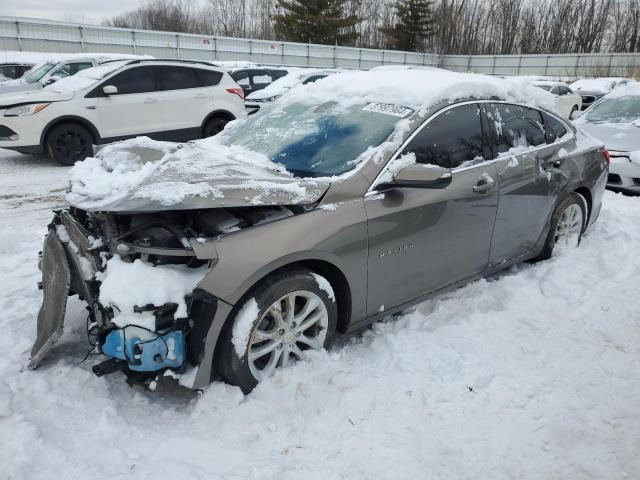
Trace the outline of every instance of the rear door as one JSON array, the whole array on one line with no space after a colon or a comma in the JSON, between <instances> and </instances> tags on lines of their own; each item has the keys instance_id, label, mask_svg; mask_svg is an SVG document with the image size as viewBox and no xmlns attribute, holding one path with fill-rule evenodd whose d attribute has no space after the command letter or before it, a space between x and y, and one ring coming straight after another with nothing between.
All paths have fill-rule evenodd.
<instances>
[{"instance_id":1,"label":"rear door","mask_svg":"<svg viewBox=\"0 0 640 480\"><path fill-rule=\"evenodd\" d=\"M159 66L161 92L159 97L162 107L165 140L178 141L186 141L201 137L202 124L209 113L214 109L212 88L200 85L197 69L192 67L174 66Z\"/></svg>"},{"instance_id":2,"label":"rear door","mask_svg":"<svg viewBox=\"0 0 640 480\"><path fill-rule=\"evenodd\" d=\"M163 130L162 113L156 81L155 66L133 66L113 76L103 82L87 95L87 108L96 109L95 124L102 138L116 138L143 134L155 139L161 139ZM113 84L118 90L117 94L106 95L102 92L102 87ZM90 104L91 97L98 99L94 104Z\"/></svg>"},{"instance_id":3,"label":"rear door","mask_svg":"<svg viewBox=\"0 0 640 480\"><path fill-rule=\"evenodd\" d=\"M382 193L370 192L364 200L368 219L369 245L368 268L368 313L372 314L401 304L479 273L486 269L488 263L492 233L498 205L498 187L495 166L490 162L481 161L486 149L479 106L473 102L448 108L424 125L408 143L402 154L415 154L417 162L451 168L452 182L442 189L414 188L399 188Z\"/></svg>"},{"instance_id":4,"label":"rear door","mask_svg":"<svg viewBox=\"0 0 640 480\"><path fill-rule=\"evenodd\" d=\"M524 255L533 249L543 232L554 201L552 183L544 167L556 149L547 146L542 114L539 110L506 103L485 103L485 109L488 119L489 133L494 150L492 156L498 158L495 163L500 187L500 200L491 249L491 265L497 265L505 261Z\"/></svg>"}]
</instances>

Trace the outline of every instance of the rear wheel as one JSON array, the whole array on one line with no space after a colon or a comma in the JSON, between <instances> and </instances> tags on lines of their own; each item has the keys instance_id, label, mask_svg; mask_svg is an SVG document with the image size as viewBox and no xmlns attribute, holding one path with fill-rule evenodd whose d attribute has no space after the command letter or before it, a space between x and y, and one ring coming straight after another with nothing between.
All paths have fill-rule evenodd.
<instances>
[{"instance_id":1,"label":"rear wheel","mask_svg":"<svg viewBox=\"0 0 640 480\"><path fill-rule=\"evenodd\" d=\"M337 320L337 307L333 294L327 292L328 281L305 269L297 269L278 273L264 280L239 307L233 318L224 326L215 354L215 368L226 382L239 386L246 393L250 392L260 381L272 375L277 368L284 368L299 360L304 360L308 351L326 349L334 337Z\"/></svg>"},{"instance_id":2,"label":"rear wheel","mask_svg":"<svg viewBox=\"0 0 640 480\"><path fill-rule=\"evenodd\" d=\"M205 125L203 129L203 138L211 137L221 132L229 121L229 119L225 117L220 116L216 116L208 120Z\"/></svg>"},{"instance_id":3,"label":"rear wheel","mask_svg":"<svg viewBox=\"0 0 640 480\"><path fill-rule=\"evenodd\" d=\"M580 243L586 222L587 214L586 203L583 197L579 194L574 192L562 201L556 208L551 218L550 227L548 235L541 253L535 260L542 260L550 258L556 249L576 248Z\"/></svg>"},{"instance_id":4,"label":"rear wheel","mask_svg":"<svg viewBox=\"0 0 640 480\"><path fill-rule=\"evenodd\" d=\"M71 123L66 123L54 126L47 136L46 145L47 152L52 159L61 164L71 166L77 161L83 160L87 157L92 155L93 136L89 130L79 125Z\"/></svg>"}]
</instances>

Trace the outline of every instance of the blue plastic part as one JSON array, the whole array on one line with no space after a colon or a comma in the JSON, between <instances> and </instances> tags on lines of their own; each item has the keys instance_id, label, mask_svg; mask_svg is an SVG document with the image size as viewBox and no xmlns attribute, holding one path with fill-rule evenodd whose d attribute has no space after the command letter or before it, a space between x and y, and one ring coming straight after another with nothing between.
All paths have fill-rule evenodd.
<instances>
[{"instance_id":1,"label":"blue plastic part","mask_svg":"<svg viewBox=\"0 0 640 480\"><path fill-rule=\"evenodd\" d=\"M182 331L173 330L165 334L155 333L133 326L112 330L106 337L102 349L103 353L110 357L127 361L129 368L136 371L155 371L165 368L178 368L184 363L185 355L185 340Z\"/></svg>"}]
</instances>

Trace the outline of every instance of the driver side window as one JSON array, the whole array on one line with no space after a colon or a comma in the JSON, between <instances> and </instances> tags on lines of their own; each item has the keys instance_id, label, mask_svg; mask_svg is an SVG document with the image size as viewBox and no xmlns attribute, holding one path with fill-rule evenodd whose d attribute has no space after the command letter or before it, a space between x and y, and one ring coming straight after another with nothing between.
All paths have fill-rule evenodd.
<instances>
[{"instance_id":1,"label":"driver side window","mask_svg":"<svg viewBox=\"0 0 640 480\"><path fill-rule=\"evenodd\" d=\"M402 155L411 153L415 154L417 163L431 164L451 169L458 167L465 162L483 159L483 140L480 110L478 104L466 104L451 108L431 120L420 130L403 151Z\"/></svg>"}]
</instances>

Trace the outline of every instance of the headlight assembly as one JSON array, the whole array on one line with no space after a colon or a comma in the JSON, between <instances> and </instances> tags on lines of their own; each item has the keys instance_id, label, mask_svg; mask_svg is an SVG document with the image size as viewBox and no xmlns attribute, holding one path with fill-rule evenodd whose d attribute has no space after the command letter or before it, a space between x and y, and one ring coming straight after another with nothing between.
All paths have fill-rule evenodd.
<instances>
[{"instance_id":1,"label":"headlight assembly","mask_svg":"<svg viewBox=\"0 0 640 480\"><path fill-rule=\"evenodd\" d=\"M21 105L6 109L4 113L4 117L22 116L26 116L35 114L41 111L51 103L35 103L29 104Z\"/></svg>"}]
</instances>

